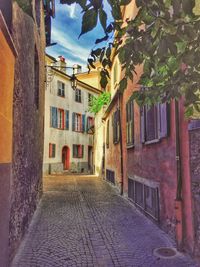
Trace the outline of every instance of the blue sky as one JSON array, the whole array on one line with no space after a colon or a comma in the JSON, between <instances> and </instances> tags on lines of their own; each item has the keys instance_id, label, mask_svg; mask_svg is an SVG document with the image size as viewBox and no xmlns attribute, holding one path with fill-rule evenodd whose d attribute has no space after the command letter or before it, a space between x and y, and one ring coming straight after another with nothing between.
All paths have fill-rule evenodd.
<instances>
[{"instance_id":1,"label":"blue sky","mask_svg":"<svg viewBox=\"0 0 200 267\"><path fill-rule=\"evenodd\" d=\"M59 4L59 0L56 0L56 17L52 21L52 36L51 41L57 43L57 45L47 48L46 51L47 53L56 58L60 55L65 56L68 66L72 66L74 64L78 64L82 65L84 71L85 69L86 71L87 59L92 48L94 48L94 44L96 39L104 36L103 29L99 26L92 31L83 35L78 39L78 37L81 31L81 20L82 16L80 7L74 4L70 6L64 5Z\"/></svg>"}]
</instances>

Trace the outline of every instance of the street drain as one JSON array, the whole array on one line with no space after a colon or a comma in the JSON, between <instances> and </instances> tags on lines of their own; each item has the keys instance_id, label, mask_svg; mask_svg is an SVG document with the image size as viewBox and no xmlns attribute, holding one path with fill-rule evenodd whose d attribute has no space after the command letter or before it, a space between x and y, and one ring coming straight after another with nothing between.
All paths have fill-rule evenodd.
<instances>
[{"instance_id":1,"label":"street drain","mask_svg":"<svg viewBox=\"0 0 200 267\"><path fill-rule=\"evenodd\" d=\"M166 258L172 258L178 255L178 253L176 249L171 247L163 247L155 249L154 248L153 254L157 257L168 259Z\"/></svg>"}]
</instances>

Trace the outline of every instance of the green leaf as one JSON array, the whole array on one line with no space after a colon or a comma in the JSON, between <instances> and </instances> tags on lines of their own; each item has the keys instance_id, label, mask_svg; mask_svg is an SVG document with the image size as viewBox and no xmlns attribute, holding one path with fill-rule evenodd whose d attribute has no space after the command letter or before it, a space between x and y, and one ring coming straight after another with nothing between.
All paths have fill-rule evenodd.
<instances>
[{"instance_id":1,"label":"green leaf","mask_svg":"<svg viewBox=\"0 0 200 267\"><path fill-rule=\"evenodd\" d=\"M80 33L79 37L87 32L92 30L92 29L96 27L97 23L98 15L97 11L93 8L88 10L84 13L82 20L82 24L81 35Z\"/></svg>"},{"instance_id":2,"label":"green leaf","mask_svg":"<svg viewBox=\"0 0 200 267\"><path fill-rule=\"evenodd\" d=\"M94 61L94 60L90 58L88 60L89 65L93 68L95 68L94 63L93 65Z\"/></svg>"},{"instance_id":3,"label":"green leaf","mask_svg":"<svg viewBox=\"0 0 200 267\"><path fill-rule=\"evenodd\" d=\"M99 16L100 22L105 32L106 32L107 20L107 15L105 11L104 11L101 7L99 11Z\"/></svg>"},{"instance_id":4,"label":"green leaf","mask_svg":"<svg viewBox=\"0 0 200 267\"><path fill-rule=\"evenodd\" d=\"M83 10L87 7L86 6L87 0L77 0L77 2L81 7Z\"/></svg>"},{"instance_id":5,"label":"green leaf","mask_svg":"<svg viewBox=\"0 0 200 267\"><path fill-rule=\"evenodd\" d=\"M111 54L111 47L109 46L106 51L106 57L109 58L110 58Z\"/></svg>"},{"instance_id":6,"label":"green leaf","mask_svg":"<svg viewBox=\"0 0 200 267\"><path fill-rule=\"evenodd\" d=\"M76 0L60 0L61 5L62 4L65 4L70 5L77 2Z\"/></svg>"},{"instance_id":7,"label":"green leaf","mask_svg":"<svg viewBox=\"0 0 200 267\"><path fill-rule=\"evenodd\" d=\"M143 3L142 4L142 0L136 0L135 3L136 1L136 6L139 7L141 7Z\"/></svg>"},{"instance_id":8,"label":"green leaf","mask_svg":"<svg viewBox=\"0 0 200 267\"><path fill-rule=\"evenodd\" d=\"M126 88L127 86L127 78L125 77L120 81L119 86L119 91L123 93L123 92Z\"/></svg>"},{"instance_id":9,"label":"green leaf","mask_svg":"<svg viewBox=\"0 0 200 267\"><path fill-rule=\"evenodd\" d=\"M106 75L105 75L101 76L101 78L100 83L101 87L105 89L108 83L108 81Z\"/></svg>"},{"instance_id":10,"label":"green leaf","mask_svg":"<svg viewBox=\"0 0 200 267\"><path fill-rule=\"evenodd\" d=\"M121 0L120 3L120 5L127 5L133 0Z\"/></svg>"}]
</instances>

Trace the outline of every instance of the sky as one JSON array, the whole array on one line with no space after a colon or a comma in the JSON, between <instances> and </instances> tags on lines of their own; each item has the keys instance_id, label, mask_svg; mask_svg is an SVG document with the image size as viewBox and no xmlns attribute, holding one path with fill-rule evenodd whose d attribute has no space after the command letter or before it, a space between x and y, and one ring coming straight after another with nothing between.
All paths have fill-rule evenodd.
<instances>
[{"instance_id":1,"label":"sky","mask_svg":"<svg viewBox=\"0 0 200 267\"><path fill-rule=\"evenodd\" d=\"M81 21L82 17L81 10L79 5L73 4L69 6L65 4L65 5L59 4L60 0L56 0L56 17L52 20L52 24L51 43L56 42L57 45L46 48L46 52L50 55L56 58L61 55L65 57L68 66L72 66L74 64L78 64L82 66L85 71L87 70L87 59L89 55L91 50L94 46L95 40L104 36L104 33L100 25L90 32L85 34L78 38L81 31Z\"/></svg>"}]
</instances>

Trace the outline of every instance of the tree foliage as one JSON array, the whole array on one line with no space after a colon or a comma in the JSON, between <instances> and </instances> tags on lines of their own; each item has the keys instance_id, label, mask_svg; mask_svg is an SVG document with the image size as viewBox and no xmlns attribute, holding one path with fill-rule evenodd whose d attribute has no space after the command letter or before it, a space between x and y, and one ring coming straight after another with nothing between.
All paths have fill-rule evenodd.
<instances>
[{"instance_id":1,"label":"tree foliage","mask_svg":"<svg viewBox=\"0 0 200 267\"><path fill-rule=\"evenodd\" d=\"M89 111L95 113L93 114L97 114L100 111L103 106L109 104L111 97L110 93L108 92L104 92L97 97L93 96L90 102L90 104Z\"/></svg>"},{"instance_id":2,"label":"tree foliage","mask_svg":"<svg viewBox=\"0 0 200 267\"><path fill-rule=\"evenodd\" d=\"M60 2L69 4L76 3L82 7L83 13L82 28L81 35L91 30L97 25L98 18L106 35L96 40L96 44L108 40L107 45L91 51L91 55L88 61L90 67L94 67L94 62L99 59L103 68L101 72L101 86L105 88L109 78L109 70L112 65L112 52L113 47L115 52L114 56L118 56L125 77L120 81L119 87L122 92L127 86L128 80L134 81L134 72L136 75L136 66L143 64L144 73L140 78L139 82L145 90L136 91L133 96L139 105L150 104L160 101L167 101L184 96L188 116L192 115L195 109L200 111L199 105L200 101L199 97L200 89L200 16L197 14L198 8L195 9L195 0L136 0L138 11L137 15L131 20L122 17L122 6L129 4L132 0L107 0L112 12L113 21L108 24L107 17L102 0L78 0L74 1L62 0ZM115 31L115 38L109 41L109 39ZM91 19L88 12L92 13L92 19Z\"/></svg>"}]
</instances>

